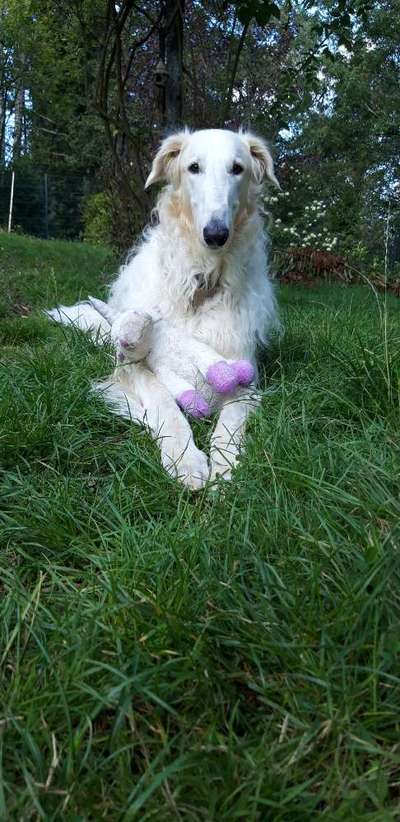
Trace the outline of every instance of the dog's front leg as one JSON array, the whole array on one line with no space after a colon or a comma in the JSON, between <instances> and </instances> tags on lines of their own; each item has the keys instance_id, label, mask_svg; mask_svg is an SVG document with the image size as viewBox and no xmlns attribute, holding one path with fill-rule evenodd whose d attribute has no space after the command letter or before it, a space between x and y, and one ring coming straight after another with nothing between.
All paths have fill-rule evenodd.
<instances>
[{"instance_id":1,"label":"dog's front leg","mask_svg":"<svg viewBox=\"0 0 400 822\"><path fill-rule=\"evenodd\" d=\"M105 401L114 412L146 427L156 441L161 451L161 460L164 467L170 475L179 480L187 487L193 490L200 490L209 478L209 467L206 455L196 447L190 426L167 389L147 367L136 365L118 368L113 378L95 386L96 391L100 391Z\"/></svg>"},{"instance_id":2,"label":"dog's front leg","mask_svg":"<svg viewBox=\"0 0 400 822\"><path fill-rule=\"evenodd\" d=\"M210 479L214 480L220 476L227 480L231 479L232 471L237 462L244 439L247 417L259 406L260 398L255 389L238 389L234 397L226 398L215 429L212 436L210 456L211 460L211 472Z\"/></svg>"},{"instance_id":3,"label":"dog's front leg","mask_svg":"<svg viewBox=\"0 0 400 822\"><path fill-rule=\"evenodd\" d=\"M199 490L204 486L209 476L209 468L206 455L196 447L191 428L187 420L176 404L172 396L169 392L151 372L143 368L139 377L136 381L137 388L141 403L145 409L144 422L148 424L160 448L162 464L169 474L178 479L188 487L194 490Z\"/></svg>"}]
</instances>

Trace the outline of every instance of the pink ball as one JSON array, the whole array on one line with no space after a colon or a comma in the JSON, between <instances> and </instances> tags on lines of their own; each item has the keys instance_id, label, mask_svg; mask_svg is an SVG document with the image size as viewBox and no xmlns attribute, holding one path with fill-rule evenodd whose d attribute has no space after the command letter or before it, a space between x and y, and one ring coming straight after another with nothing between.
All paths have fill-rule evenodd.
<instances>
[{"instance_id":1,"label":"pink ball","mask_svg":"<svg viewBox=\"0 0 400 822\"><path fill-rule=\"evenodd\" d=\"M194 389L188 389L176 398L177 404L187 413L197 418L207 417L210 413L210 410L208 404L200 392L199 392Z\"/></svg>"},{"instance_id":2,"label":"pink ball","mask_svg":"<svg viewBox=\"0 0 400 822\"><path fill-rule=\"evenodd\" d=\"M230 363L235 372L238 383L243 386L247 386L254 380L255 376L255 369L251 362L244 360L241 360Z\"/></svg>"},{"instance_id":3,"label":"pink ball","mask_svg":"<svg viewBox=\"0 0 400 822\"><path fill-rule=\"evenodd\" d=\"M207 382L214 388L217 393L224 394L229 394L235 389L238 384L238 379L234 369L230 364L225 361L221 361L216 363L215 363L208 368L206 375Z\"/></svg>"}]
</instances>

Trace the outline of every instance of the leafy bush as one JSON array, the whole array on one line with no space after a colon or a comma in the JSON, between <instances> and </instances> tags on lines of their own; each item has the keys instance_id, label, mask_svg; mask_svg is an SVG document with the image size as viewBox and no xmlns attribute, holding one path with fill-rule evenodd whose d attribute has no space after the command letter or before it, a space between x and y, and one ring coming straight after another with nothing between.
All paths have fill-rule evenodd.
<instances>
[{"instance_id":1,"label":"leafy bush","mask_svg":"<svg viewBox=\"0 0 400 822\"><path fill-rule=\"evenodd\" d=\"M110 190L91 194L86 197L83 212L84 233L82 239L93 245L105 245L120 252L125 252L132 244L132 239L138 236L143 228L145 217L140 211L128 207L126 202L122 200L115 181L110 181Z\"/></svg>"},{"instance_id":2,"label":"leafy bush","mask_svg":"<svg viewBox=\"0 0 400 822\"><path fill-rule=\"evenodd\" d=\"M112 245L112 200L110 196L107 192L100 192L88 195L85 199L83 211L84 235L84 241L96 245Z\"/></svg>"}]
</instances>

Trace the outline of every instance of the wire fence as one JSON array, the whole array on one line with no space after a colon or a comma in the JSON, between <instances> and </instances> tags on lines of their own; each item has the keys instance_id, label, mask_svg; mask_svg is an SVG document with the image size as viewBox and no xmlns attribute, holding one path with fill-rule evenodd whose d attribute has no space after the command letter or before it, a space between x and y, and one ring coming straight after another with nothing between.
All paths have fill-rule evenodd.
<instances>
[{"instance_id":1,"label":"wire fence","mask_svg":"<svg viewBox=\"0 0 400 822\"><path fill-rule=\"evenodd\" d=\"M89 192L88 181L80 174L49 174L40 169L16 167L14 179L14 189L12 193L12 179L13 173L11 169L0 170L0 227L5 230L10 226L13 231L17 231L44 238L56 238L79 239L83 234L83 209L85 197Z\"/></svg>"}]
</instances>

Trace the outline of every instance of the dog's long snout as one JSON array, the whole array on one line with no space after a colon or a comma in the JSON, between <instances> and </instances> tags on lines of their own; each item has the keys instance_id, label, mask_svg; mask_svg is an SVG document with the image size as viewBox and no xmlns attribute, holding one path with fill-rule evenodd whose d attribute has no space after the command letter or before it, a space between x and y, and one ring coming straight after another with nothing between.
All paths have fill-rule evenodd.
<instances>
[{"instance_id":1,"label":"dog's long snout","mask_svg":"<svg viewBox=\"0 0 400 822\"><path fill-rule=\"evenodd\" d=\"M229 230L223 221L216 219L212 219L205 227L203 230L203 235L205 243L210 247L220 247L224 245L228 239L229 235Z\"/></svg>"}]
</instances>

